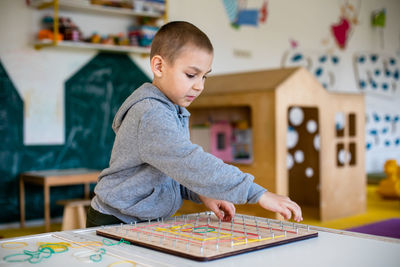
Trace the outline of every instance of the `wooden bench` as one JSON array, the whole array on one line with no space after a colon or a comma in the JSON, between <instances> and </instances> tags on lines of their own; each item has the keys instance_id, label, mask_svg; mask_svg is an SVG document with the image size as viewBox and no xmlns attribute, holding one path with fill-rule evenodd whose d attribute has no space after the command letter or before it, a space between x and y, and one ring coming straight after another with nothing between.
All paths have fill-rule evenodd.
<instances>
[{"instance_id":1,"label":"wooden bench","mask_svg":"<svg viewBox=\"0 0 400 267\"><path fill-rule=\"evenodd\" d=\"M87 212L86 211L88 206L90 206L91 200L89 199L70 199L68 200L63 200L57 201L57 205L63 205L64 209L62 225L62 230L68 230L86 228L86 216Z\"/></svg>"}]
</instances>

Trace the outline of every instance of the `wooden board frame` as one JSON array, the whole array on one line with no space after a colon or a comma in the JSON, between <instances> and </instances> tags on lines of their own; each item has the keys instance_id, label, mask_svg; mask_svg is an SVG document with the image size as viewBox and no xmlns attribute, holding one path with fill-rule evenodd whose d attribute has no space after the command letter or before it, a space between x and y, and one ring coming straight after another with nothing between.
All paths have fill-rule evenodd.
<instances>
[{"instance_id":1,"label":"wooden board frame","mask_svg":"<svg viewBox=\"0 0 400 267\"><path fill-rule=\"evenodd\" d=\"M312 231L306 226L288 222L238 214L237 213L233 222L220 222L212 212L203 212L194 214L184 215L163 220L151 221L133 224L117 225L105 227L96 231L96 234L102 236L116 240L121 240L128 241L133 244L162 252L197 261L209 261L280 245L311 238L318 236L318 232Z\"/></svg>"}]
</instances>

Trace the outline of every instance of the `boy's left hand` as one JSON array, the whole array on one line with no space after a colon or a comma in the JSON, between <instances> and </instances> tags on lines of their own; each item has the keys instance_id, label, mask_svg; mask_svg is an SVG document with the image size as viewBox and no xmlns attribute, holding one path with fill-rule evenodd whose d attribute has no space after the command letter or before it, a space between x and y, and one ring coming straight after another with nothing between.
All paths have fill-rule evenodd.
<instances>
[{"instance_id":1,"label":"boy's left hand","mask_svg":"<svg viewBox=\"0 0 400 267\"><path fill-rule=\"evenodd\" d=\"M278 213L284 217L284 219L289 220L293 215L293 219L297 222L299 222L303 220L302 216L302 212L300 206L288 197L280 195L267 191L259 198L258 204L263 208Z\"/></svg>"},{"instance_id":2,"label":"boy's left hand","mask_svg":"<svg viewBox=\"0 0 400 267\"><path fill-rule=\"evenodd\" d=\"M216 216L220 219L225 222L229 222L234 218L235 214L235 207L232 203L227 201L210 198L200 195L199 196L200 200L204 203L205 206L215 213Z\"/></svg>"}]
</instances>

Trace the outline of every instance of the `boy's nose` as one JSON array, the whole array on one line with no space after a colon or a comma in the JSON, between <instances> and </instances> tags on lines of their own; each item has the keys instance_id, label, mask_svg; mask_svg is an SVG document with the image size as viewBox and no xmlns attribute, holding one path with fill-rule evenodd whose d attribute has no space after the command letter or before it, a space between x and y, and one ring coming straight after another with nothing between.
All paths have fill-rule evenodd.
<instances>
[{"instance_id":1,"label":"boy's nose","mask_svg":"<svg viewBox=\"0 0 400 267\"><path fill-rule=\"evenodd\" d=\"M196 90L203 90L204 88L204 82L205 81L201 80L199 81L198 81L194 84L193 88Z\"/></svg>"}]
</instances>

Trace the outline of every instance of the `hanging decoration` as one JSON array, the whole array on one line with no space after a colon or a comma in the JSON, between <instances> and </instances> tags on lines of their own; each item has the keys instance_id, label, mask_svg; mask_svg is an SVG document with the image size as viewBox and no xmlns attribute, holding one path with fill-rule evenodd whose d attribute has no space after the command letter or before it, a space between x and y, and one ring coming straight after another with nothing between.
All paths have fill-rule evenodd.
<instances>
[{"instance_id":1,"label":"hanging decoration","mask_svg":"<svg viewBox=\"0 0 400 267\"><path fill-rule=\"evenodd\" d=\"M383 29L385 28L386 20L386 10L384 7L383 9L377 10L372 12L371 19L371 23L372 27L377 28L380 34L380 41L381 47L383 50L384 46L384 33Z\"/></svg>"},{"instance_id":2,"label":"hanging decoration","mask_svg":"<svg viewBox=\"0 0 400 267\"><path fill-rule=\"evenodd\" d=\"M352 4L351 4L346 1L340 8L341 14L338 23L332 24L330 28L331 29L331 33L337 45L341 49L345 49L348 42L354 29L354 26L358 24L358 17L360 9L361 2L359 0L357 8Z\"/></svg>"},{"instance_id":3,"label":"hanging decoration","mask_svg":"<svg viewBox=\"0 0 400 267\"><path fill-rule=\"evenodd\" d=\"M268 1L263 1L262 5L259 9L253 8L248 8L247 0L222 0L227 14L232 27L238 29L242 26L251 26L256 27L260 24L266 23L268 16Z\"/></svg>"}]
</instances>

